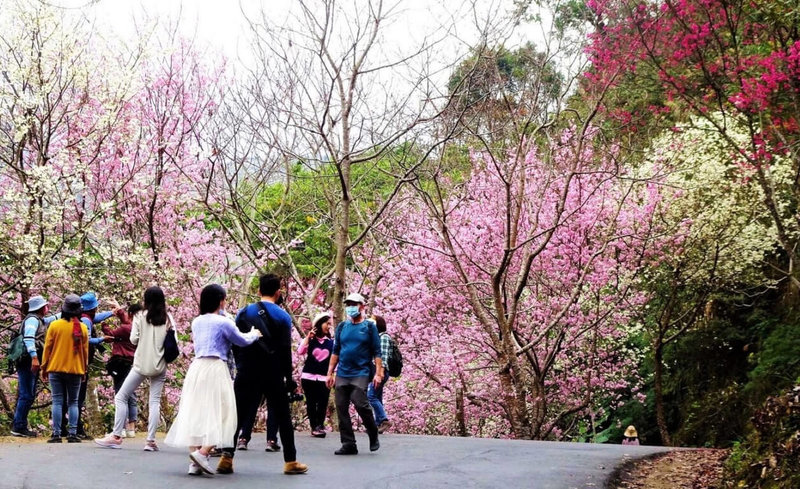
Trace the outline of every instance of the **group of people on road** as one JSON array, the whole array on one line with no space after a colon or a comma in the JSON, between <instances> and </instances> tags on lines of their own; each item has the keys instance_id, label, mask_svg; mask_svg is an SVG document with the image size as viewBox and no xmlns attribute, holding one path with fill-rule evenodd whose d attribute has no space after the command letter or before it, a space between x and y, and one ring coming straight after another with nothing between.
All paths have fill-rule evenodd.
<instances>
[{"instance_id":1,"label":"group of people on road","mask_svg":"<svg viewBox=\"0 0 800 489\"><path fill-rule=\"evenodd\" d=\"M94 353L103 343L116 341L117 337L109 334L98 334L94 326L113 316L115 311L98 312L99 302L94 292L87 292L80 296L71 293L65 297L60 312L50 315L48 301L38 294L27 301L27 311L20 330L26 351L15 363L18 379L19 391L11 435L22 437L32 437L38 434L28 427L28 415L34 400L39 378L50 384L52 399L53 434L48 441L52 443L61 443L66 434L67 441L73 443L90 438L85 431L81 415L86 398L88 374L88 364ZM109 302L120 315L124 312L115 301Z\"/></svg>"},{"instance_id":2,"label":"group of people on road","mask_svg":"<svg viewBox=\"0 0 800 489\"><path fill-rule=\"evenodd\" d=\"M201 290L199 314L190 325L195 356L184 378L177 415L163 442L170 446L189 447L189 474L232 474L235 450L246 450L259 405L265 398L268 408L267 451L279 451L278 434L283 445L284 474L306 473L308 465L298 462L289 401L299 397L293 376L292 349L292 319L281 306L283 299L282 278L269 273L259 279L260 300L243 307L234 318L225 312L227 293L221 285L211 284ZM19 398L12 433L18 436L36 436L28 429L27 419L39 375L51 385L53 432L49 442L60 442L65 430L68 442L79 442L86 437L80 419L92 349L104 342L114 343L107 366L115 391L115 410L113 430L94 442L105 448L122 448L124 438L134 436L137 411L136 389L149 379L149 416L144 451L159 451L155 433L159 422L161 393L166 379L165 338L175 322L167 311L164 292L155 285L145 290L143 306L135 304L123 309L112 300L113 311L99 313L96 294L67 295L58 314L50 315L47 301L40 296L31 297L22 327L29 359L18 362L17 369L20 382ZM328 311L317 314L297 351L306 357L300 378L313 437L324 437L330 389L335 387L335 400L341 443L336 455L355 455L358 451L349 408L352 403L364 423L372 452L380 449L379 434L390 426L381 398L386 379L386 322L380 315L368 320L365 297L355 292L344 299L346 318L332 331L333 317ZM114 329L104 326L98 334L93 326L116 314L120 324ZM216 469L211 466L210 458L215 452L221 455ZM228 366L235 363L235 375Z\"/></svg>"}]
</instances>

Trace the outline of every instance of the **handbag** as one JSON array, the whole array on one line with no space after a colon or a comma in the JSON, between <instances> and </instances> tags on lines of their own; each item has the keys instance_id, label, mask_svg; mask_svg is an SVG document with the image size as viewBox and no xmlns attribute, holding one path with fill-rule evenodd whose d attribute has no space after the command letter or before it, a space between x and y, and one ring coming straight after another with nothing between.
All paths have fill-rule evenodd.
<instances>
[{"instance_id":1,"label":"handbag","mask_svg":"<svg viewBox=\"0 0 800 489\"><path fill-rule=\"evenodd\" d=\"M179 356L180 352L179 350L173 322L171 317L168 317L170 326L166 333L163 344L164 350L164 358L167 363L171 363Z\"/></svg>"}]
</instances>

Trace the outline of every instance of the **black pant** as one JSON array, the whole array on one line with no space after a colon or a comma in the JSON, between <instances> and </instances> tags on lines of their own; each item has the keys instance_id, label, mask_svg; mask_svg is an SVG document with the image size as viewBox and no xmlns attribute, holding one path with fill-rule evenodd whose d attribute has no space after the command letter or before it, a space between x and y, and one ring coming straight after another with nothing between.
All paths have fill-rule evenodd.
<instances>
[{"instance_id":1,"label":"black pant","mask_svg":"<svg viewBox=\"0 0 800 489\"><path fill-rule=\"evenodd\" d=\"M242 438L249 442L252 436L252 432L257 414L258 408L260 407L262 398L258 402L251 405L245 406L245 404L248 400L242 399L242 408L244 412L241 415L242 422L241 427L238 431L238 438ZM279 426L277 419L271 406L267 404L266 435L267 440L277 441ZM238 413L239 400L237 394L237 411Z\"/></svg>"},{"instance_id":2,"label":"black pant","mask_svg":"<svg viewBox=\"0 0 800 489\"><path fill-rule=\"evenodd\" d=\"M115 394L118 393L127 376L132 368L132 363L130 364L120 362L116 366L115 370L110 373L113 383L113 387Z\"/></svg>"},{"instance_id":3,"label":"black pant","mask_svg":"<svg viewBox=\"0 0 800 489\"><path fill-rule=\"evenodd\" d=\"M78 409L77 432L79 436L85 435L85 429L82 420L82 414L84 405L86 400L88 379L82 378L78 398ZM68 426L67 418L68 404L65 395L62 407L62 419L61 426Z\"/></svg>"},{"instance_id":4,"label":"black pant","mask_svg":"<svg viewBox=\"0 0 800 489\"><path fill-rule=\"evenodd\" d=\"M301 381L302 388L305 395L306 401L307 412L311 429L313 430L324 426L326 417L329 396L330 390L324 381L319 381L303 379Z\"/></svg>"},{"instance_id":5,"label":"black pant","mask_svg":"<svg viewBox=\"0 0 800 489\"><path fill-rule=\"evenodd\" d=\"M339 423L340 439L343 446L356 446L356 441L349 410L351 401L363 422L371 442L378 439L378 433L372 409L367 399L366 390L369 381L369 377L344 378L337 376L335 386L335 402Z\"/></svg>"},{"instance_id":6,"label":"black pant","mask_svg":"<svg viewBox=\"0 0 800 489\"><path fill-rule=\"evenodd\" d=\"M287 390L283 379L257 372L249 372L241 369L237 374L234 384L238 415L236 432L233 442L234 448L237 441L238 434L243 428L248 418L249 413L253 412L253 406L257 409L262 397L266 398L268 407L272 412L268 414L268 418L273 418L277 424L283 446L283 456L285 462L296 461L296 450L294 440L294 428L292 422Z\"/></svg>"}]
</instances>

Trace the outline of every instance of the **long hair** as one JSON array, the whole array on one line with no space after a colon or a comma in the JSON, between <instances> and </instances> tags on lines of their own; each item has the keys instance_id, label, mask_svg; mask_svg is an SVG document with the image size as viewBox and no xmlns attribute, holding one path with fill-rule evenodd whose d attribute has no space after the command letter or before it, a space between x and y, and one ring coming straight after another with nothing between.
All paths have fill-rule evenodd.
<instances>
[{"instance_id":1,"label":"long hair","mask_svg":"<svg viewBox=\"0 0 800 489\"><path fill-rule=\"evenodd\" d=\"M165 298L163 291L159 286L151 286L144 291L144 308L147 312L146 319L149 324L156 326L161 325L165 325L167 321L167 316Z\"/></svg>"},{"instance_id":2,"label":"long hair","mask_svg":"<svg viewBox=\"0 0 800 489\"><path fill-rule=\"evenodd\" d=\"M70 322L72 326L73 354L78 354L82 345L82 341L83 337L82 334L83 325L80 320L82 312L71 313L62 311L61 319L65 320Z\"/></svg>"},{"instance_id":3,"label":"long hair","mask_svg":"<svg viewBox=\"0 0 800 489\"><path fill-rule=\"evenodd\" d=\"M200 314L214 313L218 310L221 303L226 297L226 291L220 284L210 284L203 288L200 295Z\"/></svg>"},{"instance_id":4,"label":"long hair","mask_svg":"<svg viewBox=\"0 0 800 489\"><path fill-rule=\"evenodd\" d=\"M313 325L313 329L314 333L317 338L330 337L330 328L327 335L324 334L322 327L322 325L331 320L331 316L325 316L319 320Z\"/></svg>"},{"instance_id":5,"label":"long hair","mask_svg":"<svg viewBox=\"0 0 800 489\"><path fill-rule=\"evenodd\" d=\"M74 313L66 312L62 310L61 313L61 319L68 321L70 321L73 319L78 319L82 316L82 312L78 312Z\"/></svg>"}]
</instances>

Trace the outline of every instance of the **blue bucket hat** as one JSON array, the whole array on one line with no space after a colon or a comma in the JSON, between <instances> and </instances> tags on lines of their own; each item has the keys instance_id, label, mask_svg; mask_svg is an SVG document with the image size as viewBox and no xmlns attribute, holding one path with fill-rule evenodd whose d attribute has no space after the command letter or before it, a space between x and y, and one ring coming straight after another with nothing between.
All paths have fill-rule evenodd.
<instances>
[{"instance_id":1,"label":"blue bucket hat","mask_svg":"<svg viewBox=\"0 0 800 489\"><path fill-rule=\"evenodd\" d=\"M81 305L84 312L92 310L98 308L98 301L96 296L94 292L90 291L83 294L80 298Z\"/></svg>"},{"instance_id":2,"label":"blue bucket hat","mask_svg":"<svg viewBox=\"0 0 800 489\"><path fill-rule=\"evenodd\" d=\"M28 305L28 311L31 312L37 311L49 303L49 302L40 295L33 296L27 301Z\"/></svg>"}]
</instances>

